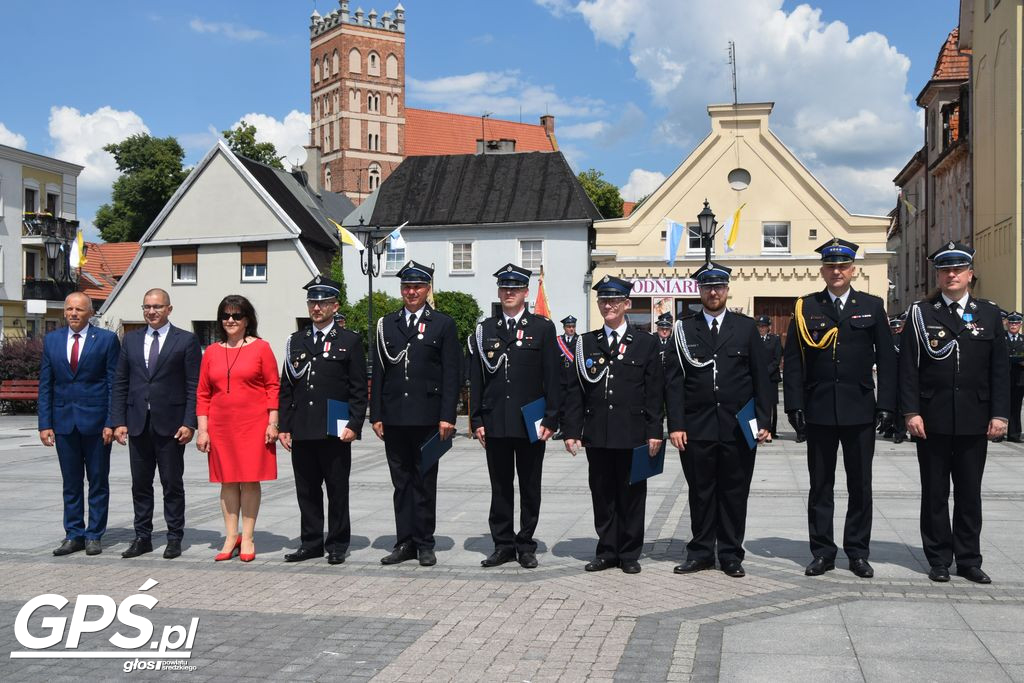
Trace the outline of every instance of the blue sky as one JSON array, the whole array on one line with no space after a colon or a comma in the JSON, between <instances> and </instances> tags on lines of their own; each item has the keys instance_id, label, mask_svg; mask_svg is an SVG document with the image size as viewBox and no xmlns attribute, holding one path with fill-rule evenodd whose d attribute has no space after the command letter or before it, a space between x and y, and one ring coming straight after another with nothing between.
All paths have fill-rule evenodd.
<instances>
[{"instance_id":1,"label":"blue sky","mask_svg":"<svg viewBox=\"0 0 1024 683\"><path fill-rule=\"evenodd\" d=\"M498 117L534 122L545 112L556 114L556 136L575 169L597 168L629 198L650 192L708 132L706 104L732 100L725 45L731 37L737 44L740 100L777 102L771 127L852 212L885 213L896 201L891 179L921 143L920 113L913 101L930 76L939 47L959 18L956 0L817 0L807 3L776 0L407 0L407 105L470 114L492 111ZM116 172L102 145L140 131L179 137L190 164L198 160L221 131L246 116L282 151L306 138L308 111L308 22L313 7L323 15L338 7L334 0L222 2L95 2L5 0L0 7L0 24L17 30L5 32L5 97L0 109L0 142L86 165L80 181L79 216L87 226L99 204L106 200ZM351 8L391 10L396 3L351 2Z\"/></svg>"}]
</instances>

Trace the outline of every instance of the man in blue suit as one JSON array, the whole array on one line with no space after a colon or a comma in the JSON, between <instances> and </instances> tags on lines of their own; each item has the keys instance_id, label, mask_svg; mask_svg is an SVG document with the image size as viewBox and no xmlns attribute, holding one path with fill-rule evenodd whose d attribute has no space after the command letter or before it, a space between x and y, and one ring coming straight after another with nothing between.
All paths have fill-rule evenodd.
<instances>
[{"instance_id":1,"label":"man in blue suit","mask_svg":"<svg viewBox=\"0 0 1024 683\"><path fill-rule=\"evenodd\" d=\"M38 430L43 445L56 448L63 481L65 539L52 554L61 556L84 550L88 556L102 553L101 538L106 529L108 513L110 452L113 431L107 418L120 345L115 334L88 324L93 312L91 299L77 291L65 299L64 316L68 326L46 334L40 372L38 410ZM89 514L87 527L84 516L84 476L89 480Z\"/></svg>"},{"instance_id":2,"label":"man in blue suit","mask_svg":"<svg viewBox=\"0 0 1024 683\"><path fill-rule=\"evenodd\" d=\"M126 334L118 363L111 404L111 424L115 425L114 438L123 445L131 435L129 446L134 514L135 539L121 555L126 559L153 551L152 539L154 502L154 474L159 468L168 540L162 557L172 559L180 555L184 528L185 500L183 479L185 446L192 438L197 426L196 395L202 351L196 335L170 325L169 316L172 310L169 294L161 289L151 289L144 296L142 308L147 327Z\"/></svg>"}]
</instances>

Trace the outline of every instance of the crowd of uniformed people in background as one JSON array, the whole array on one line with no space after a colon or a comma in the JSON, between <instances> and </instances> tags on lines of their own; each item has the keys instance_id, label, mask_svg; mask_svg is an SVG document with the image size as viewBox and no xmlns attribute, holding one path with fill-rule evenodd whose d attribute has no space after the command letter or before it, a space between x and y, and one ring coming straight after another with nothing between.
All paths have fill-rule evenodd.
<instances>
[{"instance_id":1,"label":"crowd of uniformed people in background","mask_svg":"<svg viewBox=\"0 0 1024 683\"><path fill-rule=\"evenodd\" d=\"M980 553L981 485L988 440L1021 441L1020 409L1024 393L1024 339L1019 312L1003 316L997 304L971 296L973 249L952 241L931 255L937 292L890 320L880 298L854 289L858 245L836 238L819 248L824 289L797 299L784 350L767 317L755 319L729 309L730 267L710 260L692 275L699 285L701 308L674 321L669 313L658 319L656 336L629 326L631 282L608 275L594 285L602 324L580 335L573 315L562 319L563 335L548 318L528 311L530 271L510 263L494 274L501 312L480 322L468 339L459 340L453 319L429 305L434 269L410 260L399 272L403 307L381 316L367 341L372 354L372 385L369 392L363 342L338 313L340 285L320 275L304 287L311 324L290 335L281 365L258 334L256 312L244 296L226 296L219 305L220 340L202 352L195 336L170 324L171 296L161 288L147 291L142 306L147 326L123 338L89 324L92 303L78 292L64 302L67 326L47 335L41 373L38 421L42 444L56 447L63 479L65 538L53 554L101 554L107 514L109 460L112 441L129 444L136 537L121 555L129 559L153 551L154 476L159 472L167 532L164 558L180 556L185 525L184 448L191 441L208 456L210 480L220 483L225 543L214 559L252 561L261 482L277 478L276 444L290 452L299 511L299 547L282 558L289 563L325 557L331 565L345 562L351 536L348 496L352 441L361 438L368 408L371 431L382 440L392 480L396 541L383 565L415 560L425 567L434 564L438 459L454 434L463 369L468 369L470 431L485 451L492 493L488 521L494 548L482 567L517 562L527 570L538 566L535 532L540 518L543 460L553 436L574 456L585 450L597 543L586 570L638 573L644 541L646 478L661 470L666 446L678 452L688 488L691 536L675 573L717 569L742 578L747 505L758 446L777 437L778 389L782 383L783 410L808 454L809 577L834 569L838 551L833 528L835 474L840 446L849 494L841 544L851 573L868 579L872 520L872 464L877 433L898 442L913 438L921 469L921 538L932 581L950 581L950 567L970 581L988 583ZM520 496L520 520L514 519L516 477ZM950 482L955 490L951 521L949 508Z\"/></svg>"}]
</instances>

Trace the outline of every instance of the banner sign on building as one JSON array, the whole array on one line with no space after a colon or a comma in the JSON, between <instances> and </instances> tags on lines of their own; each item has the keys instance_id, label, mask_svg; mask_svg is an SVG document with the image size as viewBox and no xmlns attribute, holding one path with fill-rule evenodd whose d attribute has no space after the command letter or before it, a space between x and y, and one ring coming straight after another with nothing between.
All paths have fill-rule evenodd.
<instances>
[{"instance_id":1,"label":"banner sign on building","mask_svg":"<svg viewBox=\"0 0 1024 683\"><path fill-rule=\"evenodd\" d=\"M632 296L686 296L699 297L699 287L695 280L688 278L672 278L666 279L645 278L632 280Z\"/></svg>"}]
</instances>

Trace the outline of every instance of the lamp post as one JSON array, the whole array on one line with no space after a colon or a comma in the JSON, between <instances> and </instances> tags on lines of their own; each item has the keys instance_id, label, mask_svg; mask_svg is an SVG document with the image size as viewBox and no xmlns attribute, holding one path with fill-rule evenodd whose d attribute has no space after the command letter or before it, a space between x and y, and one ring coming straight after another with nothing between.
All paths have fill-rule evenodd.
<instances>
[{"instance_id":1,"label":"lamp post","mask_svg":"<svg viewBox=\"0 0 1024 683\"><path fill-rule=\"evenodd\" d=\"M697 217L700 231L705 251L705 259L706 263L710 263L711 249L718 225L715 220L715 216L710 207L707 199L705 199L703 208Z\"/></svg>"},{"instance_id":2,"label":"lamp post","mask_svg":"<svg viewBox=\"0 0 1024 683\"><path fill-rule=\"evenodd\" d=\"M56 239L52 237L48 237L44 240L44 244L48 261L48 270L51 277L55 282L57 281L55 264L60 250L60 242Z\"/></svg>"},{"instance_id":3,"label":"lamp post","mask_svg":"<svg viewBox=\"0 0 1024 683\"><path fill-rule=\"evenodd\" d=\"M372 365L375 348L372 325L373 321L373 277L380 275L380 264L381 258L387 248L387 234L381 235L380 230L375 230L370 226L364 226L364 220L361 216L355 234L366 247L359 254L361 272L367 276L368 302L367 321L368 363L369 369L368 374L372 374Z\"/></svg>"}]
</instances>

